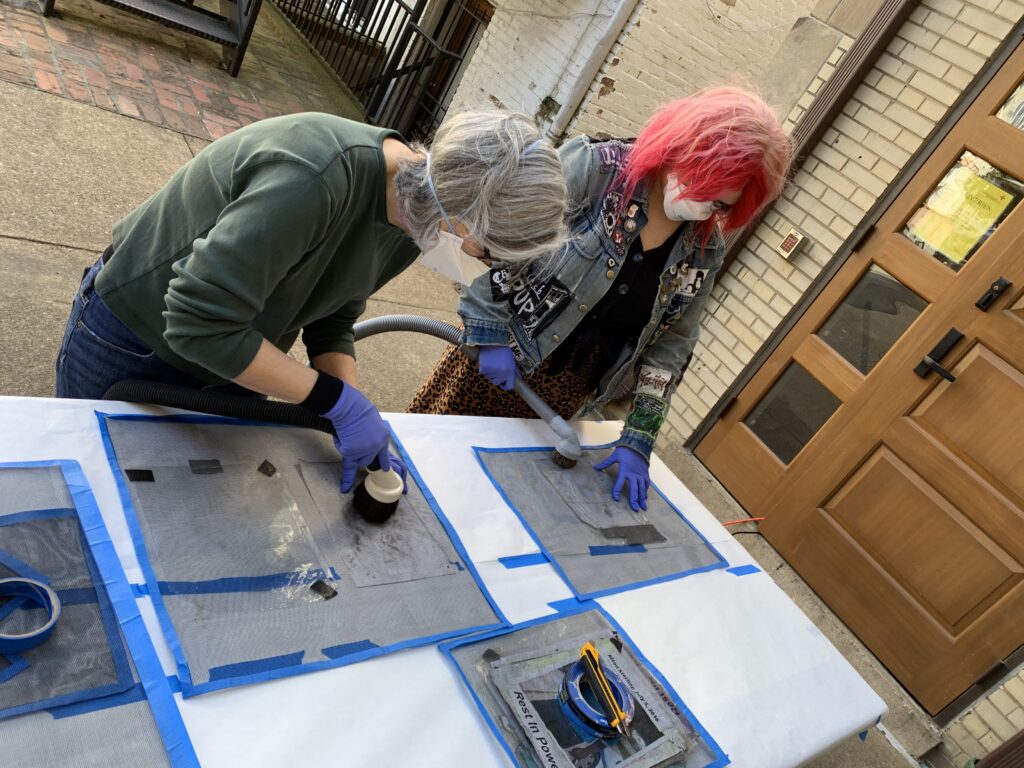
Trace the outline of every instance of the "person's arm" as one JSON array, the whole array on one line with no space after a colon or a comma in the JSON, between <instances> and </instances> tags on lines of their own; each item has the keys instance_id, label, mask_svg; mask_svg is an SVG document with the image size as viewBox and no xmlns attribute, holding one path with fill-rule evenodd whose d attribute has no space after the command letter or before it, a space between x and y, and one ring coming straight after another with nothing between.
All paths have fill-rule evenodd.
<instances>
[{"instance_id":1,"label":"person's arm","mask_svg":"<svg viewBox=\"0 0 1024 768\"><path fill-rule=\"evenodd\" d=\"M337 203L321 177L304 166L290 162L274 162L249 170L237 171L232 183L242 190L224 207L213 226L192 244L192 253L171 265L175 275L167 287L164 337L173 352L226 380L235 380L253 364L265 341L252 324L279 283L322 238L336 211ZM263 358L246 379L263 392L280 386L280 381L265 379L267 358ZM269 359L286 366L285 355Z\"/></svg>"},{"instance_id":2,"label":"person's arm","mask_svg":"<svg viewBox=\"0 0 1024 768\"><path fill-rule=\"evenodd\" d=\"M594 466L599 472L617 464L617 473L611 494L613 500L619 501L624 490L628 489L627 502L634 511L646 510L649 485L649 461L657 436L667 416L671 397L689 363L700 332L700 320L712 287L716 266L710 270L704 282L680 315L641 356L634 393L633 405L614 450L605 460Z\"/></svg>"},{"instance_id":3,"label":"person's arm","mask_svg":"<svg viewBox=\"0 0 1024 768\"><path fill-rule=\"evenodd\" d=\"M502 290L506 284L508 266L496 263L489 271L461 289L458 310L464 329L463 343L470 346L508 345L511 314L507 294Z\"/></svg>"},{"instance_id":4,"label":"person's arm","mask_svg":"<svg viewBox=\"0 0 1024 768\"><path fill-rule=\"evenodd\" d=\"M357 366L356 359L352 356L344 353L334 352L328 352L315 356L309 360L315 370L327 373L340 379L347 384L359 387Z\"/></svg>"},{"instance_id":5,"label":"person's arm","mask_svg":"<svg viewBox=\"0 0 1024 768\"><path fill-rule=\"evenodd\" d=\"M641 356L634 393L633 407L627 417L618 444L630 448L649 460L655 441L667 415L671 398L689 363L700 334L702 316L711 291L718 265L710 269L699 289L677 318Z\"/></svg>"},{"instance_id":6,"label":"person's arm","mask_svg":"<svg viewBox=\"0 0 1024 768\"><path fill-rule=\"evenodd\" d=\"M357 367L355 353L354 324L365 310L367 300L360 298L347 303L330 315L307 324L303 329L302 336L311 364L318 370L323 371L358 387Z\"/></svg>"},{"instance_id":7,"label":"person's arm","mask_svg":"<svg viewBox=\"0 0 1024 768\"><path fill-rule=\"evenodd\" d=\"M301 403L308 397L318 377L317 371L298 362L264 339L258 349L250 364L232 381L248 389L293 403Z\"/></svg>"}]
</instances>

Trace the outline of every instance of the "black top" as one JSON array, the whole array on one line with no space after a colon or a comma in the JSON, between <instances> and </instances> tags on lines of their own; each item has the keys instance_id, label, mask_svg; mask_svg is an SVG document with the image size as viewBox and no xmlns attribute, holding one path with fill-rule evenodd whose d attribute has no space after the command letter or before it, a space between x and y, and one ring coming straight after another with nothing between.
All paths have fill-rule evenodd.
<instances>
[{"instance_id":1,"label":"black top","mask_svg":"<svg viewBox=\"0 0 1024 768\"><path fill-rule=\"evenodd\" d=\"M650 318L660 284L660 278L676 238L671 236L661 245L647 251L643 250L641 239L636 237L612 286L549 358L548 373L557 374L570 367L578 373L594 353L600 355L599 363L594 369L598 378L613 364L625 346L636 342Z\"/></svg>"}]
</instances>

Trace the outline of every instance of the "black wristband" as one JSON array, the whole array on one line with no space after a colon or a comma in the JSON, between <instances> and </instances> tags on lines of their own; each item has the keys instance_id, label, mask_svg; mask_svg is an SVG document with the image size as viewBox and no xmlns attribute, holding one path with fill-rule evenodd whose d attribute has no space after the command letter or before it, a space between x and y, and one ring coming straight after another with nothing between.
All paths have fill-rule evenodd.
<instances>
[{"instance_id":1,"label":"black wristband","mask_svg":"<svg viewBox=\"0 0 1024 768\"><path fill-rule=\"evenodd\" d=\"M309 394L299 405L321 415L325 414L334 407L341 395L344 388L343 380L322 372L318 372L318 378Z\"/></svg>"}]
</instances>

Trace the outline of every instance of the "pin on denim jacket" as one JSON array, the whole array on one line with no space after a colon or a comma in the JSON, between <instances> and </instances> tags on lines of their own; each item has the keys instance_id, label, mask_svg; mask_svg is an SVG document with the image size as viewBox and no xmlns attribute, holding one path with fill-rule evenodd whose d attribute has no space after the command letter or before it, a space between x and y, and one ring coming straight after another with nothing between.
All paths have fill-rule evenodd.
<instances>
[{"instance_id":1,"label":"pin on denim jacket","mask_svg":"<svg viewBox=\"0 0 1024 768\"><path fill-rule=\"evenodd\" d=\"M552 256L532 264L525 272L516 273L500 264L462 290L459 312L464 323L464 343L474 346L511 344L523 373L530 374L560 345L613 285L634 240L647 221L647 188L637 189L625 207L614 182L624 164L630 145L616 140L597 142L581 136L564 144L559 150L568 186L571 234L569 242ZM580 417L610 401L633 393L634 401L619 442L648 457L668 410L668 403L687 366L699 335L701 314L724 256L723 241L718 233L702 248L692 223L684 222L662 272L659 293L635 346L628 344L600 381L596 399L581 410Z\"/></svg>"}]
</instances>

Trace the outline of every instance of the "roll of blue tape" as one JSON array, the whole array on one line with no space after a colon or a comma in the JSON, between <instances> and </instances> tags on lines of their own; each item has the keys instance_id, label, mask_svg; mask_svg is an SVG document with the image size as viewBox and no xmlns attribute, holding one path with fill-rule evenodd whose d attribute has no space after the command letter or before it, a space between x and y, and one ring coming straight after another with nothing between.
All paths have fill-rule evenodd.
<instances>
[{"instance_id":1,"label":"roll of blue tape","mask_svg":"<svg viewBox=\"0 0 1024 768\"><path fill-rule=\"evenodd\" d=\"M560 691L559 702L562 710L578 735L590 739L616 740L621 734L611 726L607 716L598 706L592 693L589 698L584 691L585 680L582 662L578 660L564 675ZM627 687L620 677L602 664L602 668L617 702L626 715L626 721L630 723L635 715L635 702ZM589 693L589 684L585 690Z\"/></svg>"},{"instance_id":2,"label":"roll of blue tape","mask_svg":"<svg viewBox=\"0 0 1024 768\"><path fill-rule=\"evenodd\" d=\"M45 642L53 632L61 613L61 602L56 592L47 585L37 580L25 578L0 578L0 598L24 598L47 611L48 619L45 624L22 634L9 634L0 630L0 654L19 653L33 648Z\"/></svg>"}]
</instances>

